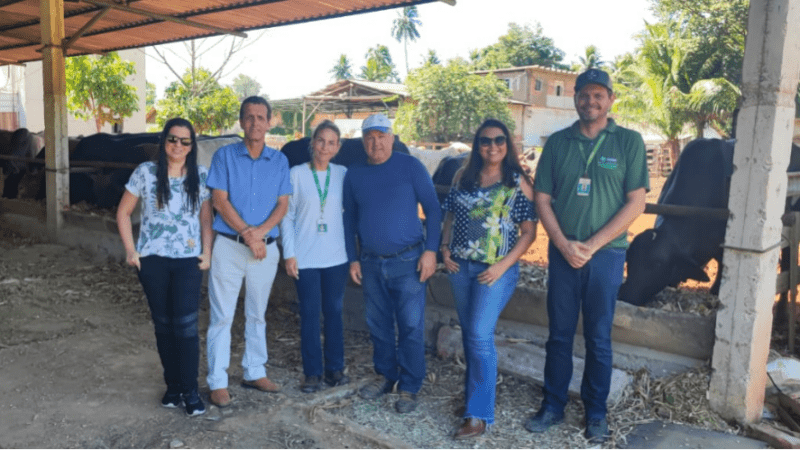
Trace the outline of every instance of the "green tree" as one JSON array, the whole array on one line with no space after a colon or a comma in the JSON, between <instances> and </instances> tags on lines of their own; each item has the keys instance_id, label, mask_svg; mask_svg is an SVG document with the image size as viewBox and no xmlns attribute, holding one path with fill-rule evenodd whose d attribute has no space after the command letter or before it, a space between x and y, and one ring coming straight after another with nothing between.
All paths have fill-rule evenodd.
<instances>
[{"instance_id":1,"label":"green tree","mask_svg":"<svg viewBox=\"0 0 800 450\"><path fill-rule=\"evenodd\" d=\"M635 58L617 65L615 75L624 82L617 87L618 97L615 109L624 119L654 126L665 138L671 149L673 162L677 160L679 153L678 139L688 123L694 125L697 137L702 137L706 126L711 125L725 137L724 124L728 123L740 96L738 88L726 79L715 75L720 72L706 62L712 58L715 50L704 45L704 39L694 36L690 30L677 21L668 20L655 24L647 24L645 32L641 35L642 43Z\"/></svg>"},{"instance_id":2,"label":"green tree","mask_svg":"<svg viewBox=\"0 0 800 450\"><path fill-rule=\"evenodd\" d=\"M431 49L429 49L427 55L424 55L423 65L439 65L442 63L441 62L435 50Z\"/></svg>"},{"instance_id":3,"label":"green tree","mask_svg":"<svg viewBox=\"0 0 800 450\"><path fill-rule=\"evenodd\" d=\"M158 111L157 122L161 127L172 117L184 117L192 123L198 134L220 133L234 124L238 120L239 102L232 88L222 86L214 79L209 71L203 68L198 68L193 71L187 69L182 79L171 83L165 91L165 99L158 101Z\"/></svg>"},{"instance_id":4,"label":"green tree","mask_svg":"<svg viewBox=\"0 0 800 450\"><path fill-rule=\"evenodd\" d=\"M579 57L579 62L576 68L574 65L572 70L580 72L593 68L603 68L606 64L606 62L602 60L599 51L596 46L592 45L588 45L585 50L585 56Z\"/></svg>"},{"instance_id":5,"label":"green tree","mask_svg":"<svg viewBox=\"0 0 800 450\"><path fill-rule=\"evenodd\" d=\"M395 124L399 135L405 140L421 140L439 142L470 139L483 120L489 117L497 118L507 124L513 130L513 123L507 101L510 96L510 92L503 81L492 75L482 76L471 74L469 66L464 63L451 61L447 66L435 65L427 65L411 72L406 81L411 100L404 101L398 110Z\"/></svg>"},{"instance_id":6,"label":"green tree","mask_svg":"<svg viewBox=\"0 0 800 450\"><path fill-rule=\"evenodd\" d=\"M409 40L416 41L420 36L417 26L423 25L418 18L417 6L410 6L402 9L402 11L393 22L391 33L394 38L399 42L404 42L406 73L409 73L408 54L407 44Z\"/></svg>"},{"instance_id":7,"label":"green tree","mask_svg":"<svg viewBox=\"0 0 800 450\"><path fill-rule=\"evenodd\" d=\"M138 96L134 87L126 83L126 78L136 73L134 64L121 59L115 51L99 57L91 56L79 56L67 58L65 62L67 105L70 111L76 118L95 121L97 132L101 132L103 125L107 123L112 124L122 122L123 118L132 116L133 112L138 111Z\"/></svg>"},{"instance_id":8,"label":"green tree","mask_svg":"<svg viewBox=\"0 0 800 450\"><path fill-rule=\"evenodd\" d=\"M146 82L146 108L148 111L155 106L156 96L157 96L156 91L156 85L151 82Z\"/></svg>"},{"instance_id":9,"label":"green tree","mask_svg":"<svg viewBox=\"0 0 800 450\"><path fill-rule=\"evenodd\" d=\"M366 60L365 66L361 67L361 78L368 81L383 82L400 82L399 77L387 47L379 44L374 47L369 49L365 56Z\"/></svg>"},{"instance_id":10,"label":"green tree","mask_svg":"<svg viewBox=\"0 0 800 450\"><path fill-rule=\"evenodd\" d=\"M260 83L250 76L243 74L239 74L233 81L231 86L239 101L241 101L248 97L259 95L262 87Z\"/></svg>"},{"instance_id":11,"label":"green tree","mask_svg":"<svg viewBox=\"0 0 800 450\"><path fill-rule=\"evenodd\" d=\"M556 47L552 39L543 35L543 30L539 22L534 29L529 25L521 26L515 23L510 23L508 32L499 38L498 42L482 49L471 51L470 58L475 70L486 70L517 66L538 65L555 68L568 69L562 62L565 53Z\"/></svg>"},{"instance_id":12,"label":"green tree","mask_svg":"<svg viewBox=\"0 0 800 450\"><path fill-rule=\"evenodd\" d=\"M712 74L706 74L703 78L721 77L737 85L741 82L742 67L749 9L749 0L694 0L690 2L682 0L651 0L653 12L661 23L676 22L683 29L687 30L699 39L701 47L714 50L702 52L705 65Z\"/></svg>"},{"instance_id":13,"label":"green tree","mask_svg":"<svg viewBox=\"0 0 800 450\"><path fill-rule=\"evenodd\" d=\"M270 131L273 134L285 135L291 139L296 139L296 137L302 134L303 127L302 118L303 113L301 109L293 108L287 108L275 112L281 116L281 125L277 126ZM310 137L310 134L313 130L312 123L315 119L315 114L311 114L306 118L305 127L305 135Z\"/></svg>"},{"instance_id":14,"label":"green tree","mask_svg":"<svg viewBox=\"0 0 800 450\"><path fill-rule=\"evenodd\" d=\"M345 54L341 54L337 62L334 66L329 72L335 81L353 79L352 69L352 65L350 61Z\"/></svg>"}]
</instances>

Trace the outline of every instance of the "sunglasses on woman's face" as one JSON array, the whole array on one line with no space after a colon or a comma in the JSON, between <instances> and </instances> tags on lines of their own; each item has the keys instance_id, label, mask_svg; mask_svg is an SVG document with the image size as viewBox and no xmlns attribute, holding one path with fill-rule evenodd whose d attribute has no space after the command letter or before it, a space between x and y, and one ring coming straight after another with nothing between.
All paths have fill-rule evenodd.
<instances>
[{"instance_id":1,"label":"sunglasses on woman's face","mask_svg":"<svg viewBox=\"0 0 800 450\"><path fill-rule=\"evenodd\" d=\"M166 142L173 143L180 142L181 145L186 146L191 146L192 142L191 138L180 138L176 136L172 135L168 135L166 138Z\"/></svg>"},{"instance_id":2,"label":"sunglasses on woman's face","mask_svg":"<svg viewBox=\"0 0 800 450\"><path fill-rule=\"evenodd\" d=\"M506 139L505 135L499 135L493 139L489 137L481 136L478 140L480 147L489 147L493 142L498 147L506 143Z\"/></svg>"}]
</instances>

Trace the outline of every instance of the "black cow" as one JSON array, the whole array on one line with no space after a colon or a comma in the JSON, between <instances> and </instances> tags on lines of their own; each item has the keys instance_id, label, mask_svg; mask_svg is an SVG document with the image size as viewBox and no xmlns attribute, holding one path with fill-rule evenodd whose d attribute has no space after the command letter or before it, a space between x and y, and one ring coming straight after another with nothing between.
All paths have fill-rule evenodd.
<instances>
[{"instance_id":1,"label":"black cow","mask_svg":"<svg viewBox=\"0 0 800 450\"><path fill-rule=\"evenodd\" d=\"M727 220L723 219L712 219L693 216L658 216L654 229L649 229L636 236L626 253L627 278L619 290L619 299L638 306L646 304L666 286L674 286L688 279L710 281L703 268L712 258L721 266L710 292L717 295L721 278L722 245L724 241ZM685 146L672 173L667 180L658 201L659 205L664 204L726 209L733 166L734 141L725 141L717 139L696 139ZM789 171L800 170L800 147L793 146Z\"/></svg>"},{"instance_id":2,"label":"black cow","mask_svg":"<svg viewBox=\"0 0 800 450\"><path fill-rule=\"evenodd\" d=\"M445 157L439 164L432 177L433 183L437 188L437 193L440 203L443 203L449 189L445 189L451 185L456 173L461 167L465 166L470 155L470 152L464 152L457 155Z\"/></svg>"},{"instance_id":3,"label":"black cow","mask_svg":"<svg viewBox=\"0 0 800 450\"><path fill-rule=\"evenodd\" d=\"M159 133L120 134L116 135L99 133L85 137L81 140L71 158L76 161L88 161L139 164L152 158L149 154L139 146L143 144L157 144L159 140ZM104 208L111 208L117 205L122 195L124 188L124 184L134 169L108 168L101 168L96 170L70 173L70 203L74 204L83 201Z\"/></svg>"},{"instance_id":4,"label":"black cow","mask_svg":"<svg viewBox=\"0 0 800 450\"><path fill-rule=\"evenodd\" d=\"M367 156L361 138L344 138L339 152L330 162L348 167L354 164L367 162ZM287 157L290 168L311 161L309 148L310 142L310 137L306 137L286 143L280 150ZM407 146L395 134L395 139L393 145L393 152L409 154Z\"/></svg>"},{"instance_id":5,"label":"black cow","mask_svg":"<svg viewBox=\"0 0 800 450\"><path fill-rule=\"evenodd\" d=\"M69 160L71 164L76 161L112 162L136 165L156 159L159 146L160 133L125 134L113 135L100 133L77 140L70 138ZM118 204L124 192L126 184L133 170L132 168L99 168L85 167L72 169L70 175L70 203L74 204L83 201L104 208L112 208ZM221 136L202 136L197 137L198 149L198 163L208 166L215 152L220 146L241 141L237 135ZM42 199L46 193L44 172L29 171L19 184L20 197ZM44 149L36 157L44 160Z\"/></svg>"},{"instance_id":6,"label":"black cow","mask_svg":"<svg viewBox=\"0 0 800 450\"><path fill-rule=\"evenodd\" d=\"M2 136L0 136L0 154L21 157L34 158L39 150L36 137L25 128L21 128L12 132L2 131ZM18 186L20 181L31 165L27 162L0 159L0 166L4 175L3 192L2 194L4 198L17 198L18 192Z\"/></svg>"}]
</instances>

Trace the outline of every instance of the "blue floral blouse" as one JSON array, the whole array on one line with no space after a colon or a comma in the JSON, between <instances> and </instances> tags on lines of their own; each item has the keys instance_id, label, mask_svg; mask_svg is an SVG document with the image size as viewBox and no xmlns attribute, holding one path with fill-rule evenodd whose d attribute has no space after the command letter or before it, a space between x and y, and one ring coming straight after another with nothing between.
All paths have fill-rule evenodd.
<instances>
[{"instance_id":1,"label":"blue floral blouse","mask_svg":"<svg viewBox=\"0 0 800 450\"><path fill-rule=\"evenodd\" d=\"M171 258L183 258L200 256L202 248L200 220L199 216L201 203L210 199L210 192L206 185L208 169L198 164L200 186L197 207L193 212L183 187L185 177L169 178L171 194L169 202L161 209L157 209L156 180L157 163L153 162L145 162L138 166L134 171L125 187L129 192L142 200L141 211L141 224L136 248L141 256L155 255Z\"/></svg>"},{"instance_id":2,"label":"blue floral blouse","mask_svg":"<svg viewBox=\"0 0 800 450\"><path fill-rule=\"evenodd\" d=\"M492 264L501 260L516 244L519 234L519 223L526 221L536 221L537 217L532 202L524 195L519 186L519 174L515 174L516 187L507 187L500 182L487 187L479 187L471 191L462 190L454 186L446 197L442 206L443 210L451 212L454 216L452 241L450 245L451 253L457 257Z\"/></svg>"}]
</instances>

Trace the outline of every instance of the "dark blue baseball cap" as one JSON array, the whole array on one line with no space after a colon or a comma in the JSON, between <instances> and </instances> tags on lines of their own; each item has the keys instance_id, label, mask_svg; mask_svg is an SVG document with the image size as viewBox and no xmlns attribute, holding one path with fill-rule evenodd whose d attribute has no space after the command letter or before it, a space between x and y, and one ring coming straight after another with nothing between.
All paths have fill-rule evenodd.
<instances>
[{"instance_id":1,"label":"dark blue baseball cap","mask_svg":"<svg viewBox=\"0 0 800 450\"><path fill-rule=\"evenodd\" d=\"M576 82L574 89L576 93L580 92L587 84L596 84L605 87L613 92L613 84L607 72L601 70L592 68L585 71L578 76Z\"/></svg>"}]
</instances>

